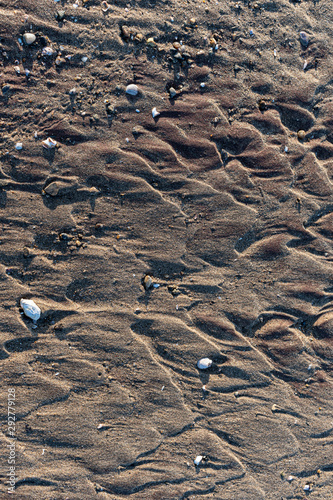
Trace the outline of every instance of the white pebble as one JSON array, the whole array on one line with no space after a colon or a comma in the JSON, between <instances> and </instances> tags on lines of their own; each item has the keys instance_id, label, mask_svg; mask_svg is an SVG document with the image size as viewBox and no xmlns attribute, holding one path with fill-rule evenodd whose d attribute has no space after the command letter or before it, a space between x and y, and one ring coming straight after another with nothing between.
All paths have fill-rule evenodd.
<instances>
[{"instance_id":1,"label":"white pebble","mask_svg":"<svg viewBox=\"0 0 333 500\"><path fill-rule=\"evenodd\" d=\"M200 455L196 457L194 461L194 464L197 466L200 464L203 459L203 456Z\"/></svg>"},{"instance_id":2,"label":"white pebble","mask_svg":"<svg viewBox=\"0 0 333 500\"><path fill-rule=\"evenodd\" d=\"M23 38L24 42L28 45L30 45L35 42L36 38L36 36L32 33L25 33L23 36Z\"/></svg>"},{"instance_id":3,"label":"white pebble","mask_svg":"<svg viewBox=\"0 0 333 500\"><path fill-rule=\"evenodd\" d=\"M41 312L40 308L31 300L27 299L20 299L20 304L23 310L25 315L32 319L34 321L36 321L40 318Z\"/></svg>"},{"instance_id":4,"label":"white pebble","mask_svg":"<svg viewBox=\"0 0 333 500\"><path fill-rule=\"evenodd\" d=\"M22 150L23 146L24 145L20 142L19 142L15 145L15 149L18 150Z\"/></svg>"},{"instance_id":5,"label":"white pebble","mask_svg":"<svg viewBox=\"0 0 333 500\"><path fill-rule=\"evenodd\" d=\"M197 367L202 370L209 368L212 364L212 360L211 360L208 358L201 358L197 363Z\"/></svg>"},{"instance_id":6,"label":"white pebble","mask_svg":"<svg viewBox=\"0 0 333 500\"><path fill-rule=\"evenodd\" d=\"M135 96L139 93L139 89L138 89L137 85L133 84L129 84L126 88L126 93L130 95Z\"/></svg>"}]
</instances>

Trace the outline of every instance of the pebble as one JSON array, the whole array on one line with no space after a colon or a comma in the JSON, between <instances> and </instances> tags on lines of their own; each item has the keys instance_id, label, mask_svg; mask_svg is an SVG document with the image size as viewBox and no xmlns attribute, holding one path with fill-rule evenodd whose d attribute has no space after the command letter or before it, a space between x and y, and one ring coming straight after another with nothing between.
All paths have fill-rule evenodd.
<instances>
[{"instance_id":1,"label":"pebble","mask_svg":"<svg viewBox=\"0 0 333 500\"><path fill-rule=\"evenodd\" d=\"M20 142L18 142L17 144L16 142L15 149L18 150L22 150L23 146L24 145Z\"/></svg>"},{"instance_id":2,"label":"pebble","mask_svg":"<svg viewBox=\"0 0 333 500\"><path fill-rule=\"evenodd\" d=\"M60 188L59 184L55 181L46 186L43 190L43 192L49 195L54 197L55 195L56 197L59 192Z\"/></svg>"},{"instance_id":3,"label":"pebble","mask_svg":"<svg viewBox=\"0 0 333 500\"><path fill-rule=\"evenodd\" d=\"M148 275L146 275L143 279L142 283L144 288L146 290L150 289L153 285L153 281L152 278Z\"/></svg>"},{"instance_id":4,"label":"pebble","mask_svg":"<svg viewBox=\"0 0 333 500\"><path fill-rule=\"evenodd\" d=\"M309 37L306 32L302 31L299 33L300 41L301 45L305 48L308 46L309 42Z\"/></svg>"},{"instance_id":5,"label":"pebble","mask_svg":"<svg viewBox=\"0 0 333 500\"><path fill-rule=\"evenodd\" d=\"M28 45L30 45L35 42L36 38L36 36L32 33L24 33L23 36L23 41Z\"/></svg>"},{"instance_id":6,"label":"pebble","mask_svg":"<svg viewBox=\"0 0 333 500\"><path fill-rule=\"evenodd\" d=\"M21 299L20 302L20 306L21 306L23 310L25 315L32 319L35 322L40 318L41 312L40 308L31 300L25 299Z\"/></svg>"},{"instance_id":7,"label":"pebble","mask_svg":"<svg viewBox=\"0 0 333 500\"><path fill-rule=\"evenodd\" d=\"M306 136L306 132L304 130L300 130L297 132L297 136L299 140L304 140Z\"/></svg>"},{"instance_id":8,"label":"pebble","mask_svg":"<svg viewBox=\"0 0 333 500\"><path fill-rule=\"evenodd\" d=\"M64 10L59 10L61 11L57 11L56 15L56 19L58 22L62 22L64 20L65 16L65 14L66 14Z\"/></svg>"},{"instance_id":9,"label":"pebble","mask_svg":"<svg viewBox=\"0 0 333 500\"><path fill-rule=\"evenodd\" d=\"M126 88L126 93L130 95L134 96L138 95L139 91L137 85L133 84L129 84Z\"/></svg>"},{"instance_id":10,"label":"pebble","mask_svg":"<svg viewBox=\"0 0 333 500\"><path fill-rule=\"evenodd\" d=\"M199 465L203 459L203 456L200 455L196 457L194 461L194 463L196 466L200 466Z\"/></svg>"},{"instance_id":11,"label":"pebble","mask_svg":"<svg viewBox=\"0 0 333 500\"><path fill-rule=\"evenodd\" d=\"M172 87L170 87L169 92L170 97L171 99L175 97L177 94L176 90Z\"/></svg>"},{"instance_id":12,"label":"pebble","mask_svg":"<svg viewBox=\"0 0 333 500\"><path fill-rule=\"evenodd\" d=\"M202 370L207 369L211 367L213 362L208 358L201 358L197 363L197 367Z\"/></svg>"}]
</instances>

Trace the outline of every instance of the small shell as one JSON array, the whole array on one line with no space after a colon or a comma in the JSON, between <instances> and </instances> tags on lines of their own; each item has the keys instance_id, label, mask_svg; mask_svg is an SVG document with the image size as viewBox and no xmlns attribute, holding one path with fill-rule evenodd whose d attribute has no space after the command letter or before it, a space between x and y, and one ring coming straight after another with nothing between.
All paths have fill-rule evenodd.
<instances>
[{"instance_id":1,"label":"small shell","mask_svg":"<svg viewBox=\"0 0 333 500\"><path fill-rule=\"evenodd\" d=\"M30 45L35 42L36 38L36 36L32 33L24 33L23 36L23 42L24 40L25 44Z\"/></svg>"},{"instance_id":2,"label":"small shell","mask_svg":"<svg viewBox=\"0 0 333 500\"><path fill-rule=\"evenodd\" d=\"M103 12L107 12L110 8L110 5L105 1L104 0L101 4L101 8Z\"/></svg>"},{"instance_id":3,"label":"small shell","mask_svg":"<svg viewBox=\"0 0 333 500\"><path fill-rule=\"evenodd\" d=\"M153 48L157 47L157 43L155 41L153 37L151 37L147 39L147 45L148 45Z\"/></svg>"},{"instance_id":4,"label":"small shell","mask_svg":"<svg viewBox=\"0 0 333 500\"><path fill-rule=\"evenodd\" d=\"M212 361L211 359L207 358L201 358L197 363L197 367L202 370L207 369L211 367L213 362Z\"/></svg>"},{"instance_id":5,"label":"small shell","mask_svg":"<svg viewBox=\"0 0 333 500\"><path fill-rule=\"evenodd\" d=\"M152 109L152 117L155 118L160 115L160 112L157 111L156 107Z\"/></svg>"},{"instance_id":6,"label":"small shell","mask_svg":"<svg viewBox=\"0 0 333 500\"><path fill-rule=\"evenodd\" d=\"M43 147L47 149L52 149L56 147L57 143L58 142L49 137L49 138L45 139L47 140L42 141Z\"/></svg>"},{"instance_id":7,"label":"small shell","mask_svg":"<svg viewBox=\"0 0 333 500\"><path fill-rule=\"evenodd\" d=\"M130 95L134 96L138 95L139 91L137 85L133 84L129 84L126 88L126 93Z\"/></svg>"},{"instance_id":8,"label":"small shell","mask_svg":"<svg viewBox=\"0 0 333 500\"><path fill-rule=\"evenodd\" d=\"M45 56L52 56L54 53L53 49L49 46L45 47L44 47L42 51L42 55Z\"/></svg>"},{"instance_id":9,"label":"small shell","mask_svg":"<svg viewBox=\"0 0 333 500\"><path fill-rule=\"evenodd\" d=\"M20 304L23 310L25 315L32 319L34 321L36 321L40 318L41 312L40 308L31 300L25 299L20 299Z\"/></svg>"},{"instance_id":10,"label":"small shell","mask_svg":"<svg viewBox=\"0 0 333 500\"><path fill-rule=\"evenodd\" d=\"M199 465L203 459L203 456L200 455L196 457L194 461L194 463L196 466L200 466Z\"/></svg>"},{"instance_id":11,"label":"small shell","mask_svg":"<svg viewBox=\"0 0 333 500\"><path fill-rule=\"evenodd\" d=\"M16 142L15 149L18 150L22 150L23 146L24 145L20 142L18 142L17 144Z\"/></svg>"}]
</instances>

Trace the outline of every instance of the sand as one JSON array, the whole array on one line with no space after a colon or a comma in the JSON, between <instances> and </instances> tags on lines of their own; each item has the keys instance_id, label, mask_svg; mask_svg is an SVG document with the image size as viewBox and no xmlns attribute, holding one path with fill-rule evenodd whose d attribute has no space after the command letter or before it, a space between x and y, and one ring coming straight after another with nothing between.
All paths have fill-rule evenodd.
<instances>
[{"instance_id":1,"label":"sand","mask_svg":"<svg viewBox=\"0 0 333 500\"><path fill-rule=\"evenodd\" d=\"M332 443L333 231L333 110L332 91L333 7L325 0L195 1L114 1L105 13L99 0L71 2L5 0L0 3L1 59L0 92L0 199L1 467L0 498L9 498L10 444L15 450L15 484L12 496L24 500L124 500L218 499L223 500L300 499L331 500L333 487ZM42 311L36 326L20 309L21 298L33 300ZM14 393L15 427L8 426L7 409ZM203 357L214 361L210 369L198 371L196 362ZM140 93L134 97L125 92L127 84L136 84ZM34 33L37 39L29 46L23 40L23 33ZM42 142L51 137L57 147L46 150ZM299 32L307 33L309 45L301 44ZM193 461L200 455L204 457L197 467ZM153 119L152 108L161 113Z\"/></svg>"}]
</instances>

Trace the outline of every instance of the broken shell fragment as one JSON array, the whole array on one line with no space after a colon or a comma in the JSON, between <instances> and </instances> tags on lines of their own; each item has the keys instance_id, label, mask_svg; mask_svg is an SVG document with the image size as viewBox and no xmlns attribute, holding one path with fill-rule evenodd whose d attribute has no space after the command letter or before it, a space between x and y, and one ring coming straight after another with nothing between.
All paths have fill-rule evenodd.
<instances>
[{"instance_id":1,"label":"broken shell fragment","mask_svg":"<svg viewBox=\"0 0 333 500\"><path fill-rule=\"evenodd\" d=\"M199 465L202 461L204 457L200 455L196 457L194 461L194 463L196 466L200 466Z\"/></svg>"},{"instance_id":2,"label":"broken shell fragment","mask_svg":"<svg viewBox=\"0 0 333 500\"><path fill-rule=\"evenodd\" d=\"M132 96L134 96L138 95L139 91L137 85L133 84L129 84L126 88L126 93Z\"/></svg>"},{"instance_id":3,"label":"broken shell fragment","mask_svg":"<svg viewBox=\"0 0 333 500\"><path fill-rule=\"evenodd\" d=\"M160 115L160 112L157 111L156 107L152 109L152 117L155 118Z\"/></svg>"},{"instance_id":4,"label":"broken shell fragment","mask_svg":"<svg viewBox=\"0 0 333 500\"><path fill-rule=\"evenodd\" d=\"M32 319L35 322L40 318L41 312L40 308L36 305L34 301L27 299L21 299L20 302L20 306L21 306L23 310L25 315Z\"/></svg>"},{"instance_id":5,"label":"broken shell fragment","mask_svg":"<svg viewBox=\"0 0 333 500\"><path fill-rule=\"evenodd\" d=\"M56 141L51 138L47 138L46 140L42 141L43 147L47 149L52 149L56 147L57 143L57 141Z\"/></svg>"},{"instance_id":6,"label":"broken shell fragment","mask_svg":"<svg viewBox=\"0 0 333 500\"><path fill-rule=\"evenodd\" d=\"M23 36L23 42L24 40L25 44L30 45L35 42L36 38L36 36L32 33L24 33Z\"/></svg>"},{"instance_id":7,"label":"broken shell fragment","mask_svg":"<svg viewBox=\"0 0 333 500\"><path fill-rule=\"evenodd\" d=\"M110 8L110 5L105 1L104 0L101 4L101 8L103 12L107 12Z\"/></svg>"},{"instance_id":8,"label":"broken shell fragment","mask_svg":"<svg viewBox=\"0 0 333 500\"><path fill-rule=\"evenodd\" d=\"M202 370L203 370L207 369L211 367L213 362L211 359L207 358L201 358L197 363L197 367Z\"/></svg>"},{"instance_id":9,"label":"broken shell fragment","mask_svg":"<svg viewBox=\"0 0 333 500\"><path fill-rule=\"evenodd\" d=\"M45 56L52 56L54 53L53 49L51 47L47 46L48 47L44 47L42 51L42 55Z\"/></svg>"},{"instance_id":10,"label":"broken shell fragment","mask_svg":"<svg viewBox=\"0 0 333 500\"><path fill-rule=\"evenodd\" d=\"M151 289L153 285L153 281L152 278L148 275L146 275L143 279L142 283L145 290Z\"/></svg>"}]
</instances>

